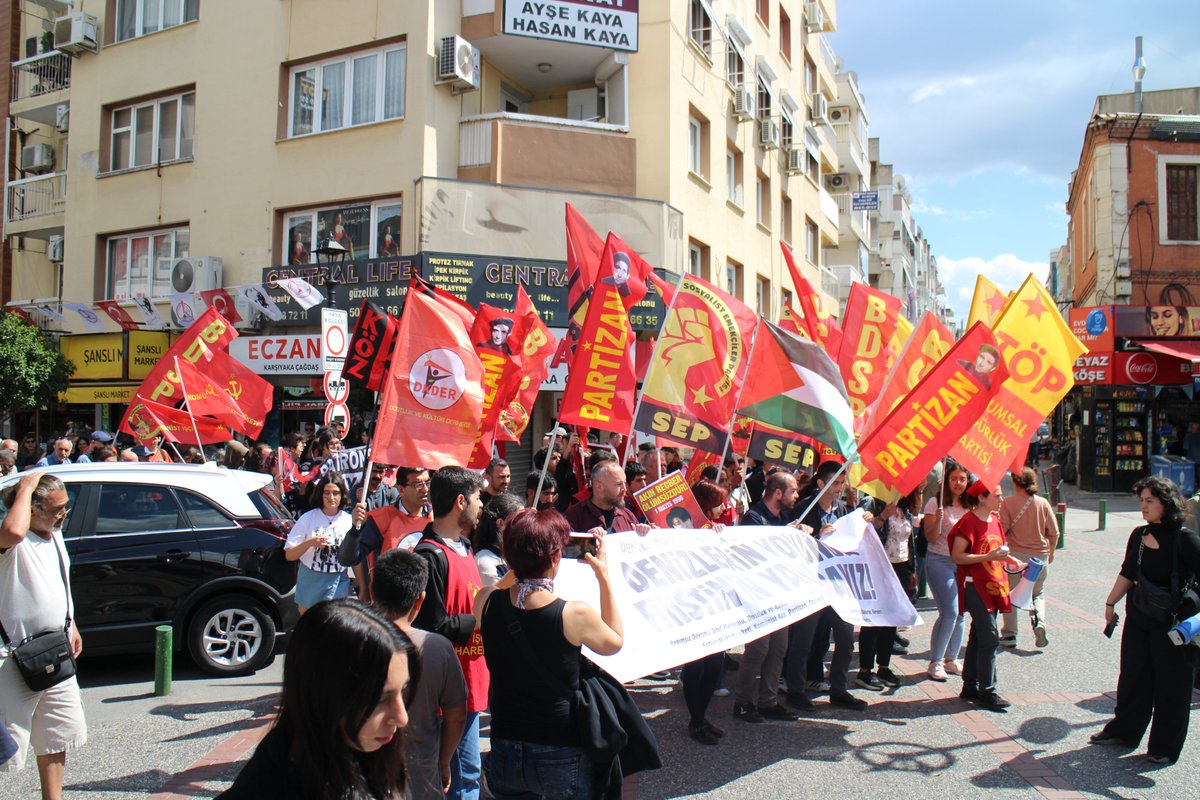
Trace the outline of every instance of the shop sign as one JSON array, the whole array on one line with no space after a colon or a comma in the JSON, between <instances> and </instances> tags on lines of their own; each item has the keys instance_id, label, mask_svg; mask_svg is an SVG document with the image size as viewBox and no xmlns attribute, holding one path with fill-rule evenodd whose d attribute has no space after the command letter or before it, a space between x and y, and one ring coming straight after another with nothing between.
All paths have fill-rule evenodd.
<instances>
[{"instance_id":1,"label":"shop sign","mask_svg":"<svg viewBox=\"0 0 1200 800\"><path fill-rule=\"evenodd\" d=\"M318 399L294 399L290 400L283 400L280 405L280 409L284 411L317 411L324 410L327 406L326 400Z\"/></svg>"},{"instance_id":2,"label":"shop sign","mask_svg":"<svg viewBox=\"0 0 1200 800\"><path fill-rule=\"evenodd\" d=\"M1168 337L1200 337L1200 306L1117 306L1113 307L1115 322L1114 327L1117 336L1138 338L1159 336Z\"/></svg>"},{"instance_id":3,"label":"shop sign","mask_svg":"<svg viewBox=\"0 0 1200 800\"><path fill-rule=\"evenodd\" d=\"M229 346L230 355L259 375L324 375L321 365L321 334L315 333L303 335L256 336L240 336L232 341Z\"/></svg>"},{"instance_id":4,"label":"shop sign","mask_svg":"<svg viewBox=\"0 0 1200 800\"><path fill-rule=\"evenodd\" d=\"M394 316L400 314L407 288L413 274L417 271L415 257L390 257L349 261L331 267L326 265L281 266L263 269L262 279L271 297L283 313L283 319L272 323L276 326L309 326L316 328L321 322L319 306L304 310L282 289L271 289L278 278L301 277L316 287L324 287L330 278L337 284L333 291L335 307L349 309L350 321L356 320L363 300L370 300Z\"/></svg>"},{"instance_id":5,"label":"shop sign","mask_svg":"<svg viewBox=\"0 0 1200 800\"><path fill-rule=\"evenodd\" d=\"M1192 362L1152 352L1120 352L1115 354L1114 375L1114 383L1134 385L1153 385L1164 386L1188 384L1192 382Z\"/></svg>"},{"instance_id":6,"label":"shop sign","mask_svg":"<svg viewBox=\"0 0 1200 800\"><path fill-rule=\"evenodd\" d=\"M633 52L638 50L638 0L541 0L534 2L527 0L505 0L503 33L512 35Z\"/></svg>"},{"instance_id":7,"label":"shop sign","mask_svg":"<svg viewBox=\"0 0 1200 800\"><path fill-rule=\"evenodd\" d=\"M68 404L90 404L129 403L140 384L131 382L118 384L77 384L71 385L63 392L59 394L59 401Z\"/></svg>"},{"instance_id":8,"label":"shop sign","mask_svg":"<svg viewBox=\"0 0 1200 800\"><path fill-rule=\"evenodd\" d=\"M143 380L163 357L170 346L171 339L166 332L137 330L128 332L128 377L132 380Z\"/></svg>"},{"instance_id":9,"label":"shop sign","mask_svg":"<svg viewBox=\"0 0 1200 800\"><path fill-rule=\"evenodd\" d=\"M1085 385L1108 384L1112 383L1112 368L1113 352L1091 352L1077 359L1074 365L1074 379L1076 384Z\"/></svg>"},{"instance_id":10,"label":"shop sign","mask_svg":"<svg viewBox=\"0 0 1200 800\"><path fill-rule=\"evenodd\" d=\"M1091 351L1113 351L1114 347L1113 307L1109 306L1071 308L1069 312L1069 322L1072 334Z\"/></svg>"},{"instance_id":11,"label":"shop sign","mask_svg":"<svg viewBox=\"0 0 1200 800\"><path fill-rule=\"evenodd\" d=\"M60 349L65 358L74 364L75 370L72 376L73 380L108 380L124 378L125 341L123 333L108 333L104 334L88 334L60 337Z\"/></svg>"}]
</instances>

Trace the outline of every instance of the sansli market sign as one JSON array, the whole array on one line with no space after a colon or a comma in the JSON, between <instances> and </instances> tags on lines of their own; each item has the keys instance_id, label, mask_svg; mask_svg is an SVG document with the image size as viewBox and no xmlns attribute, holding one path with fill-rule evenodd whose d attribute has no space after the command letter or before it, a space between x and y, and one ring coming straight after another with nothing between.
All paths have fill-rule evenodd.
<instances>
[{"instance_id":1,"label":"sansli market sign","mask_svg":"<svg viewBox=\"0 0 1200 800\"><path fill-rule=\"evenodd\" d=\"M638 50L638 0L545 0L538 2L531 0L505 0L503 33L520 36L634 52Z\"/></svg>"}]
</instances>

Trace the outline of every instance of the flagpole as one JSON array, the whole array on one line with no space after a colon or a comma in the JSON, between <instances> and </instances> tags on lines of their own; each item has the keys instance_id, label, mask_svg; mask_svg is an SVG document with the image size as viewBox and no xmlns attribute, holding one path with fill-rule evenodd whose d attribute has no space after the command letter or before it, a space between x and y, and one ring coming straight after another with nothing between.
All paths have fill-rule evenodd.
<instances>
[{"instance_id":1,"label":"flagpole","mask_svg":"<svg viewBox=\"0 0 1200 800\"><path fill-rule=\"evenodd\" d=\"M174 443L168 439L163 438L175 453L180 463L186 463L184 458Z\"/></svg>"},{"instance_id":2,"label":"flagpole","mask_svg":"<svg viewBox=\"0 0 1200 800\"><path fill-rule=\"evenodd\" d=\"M802 521L816 504L824 492L824 486L821 490L815 493L812 500L804 510L802 514L797 517L798 520ZM829 485L836 482L837 478L845 472L850 464L850 460L846 459L837 472L826 481L825 486ZM819 535L820 530L814 530L814 535Z\"/></svg>"},{"instance_id":3,"label":"flagpole","mask_svg":"<svg viewBox=\"0 0 1200 800\"><path fill-rule=\"evenodd\" d=\"M533 507L536 509L539 503L542 490L551 457L558 435L559 425L556 420L551 436L541 470L535 494L533 500Z\"/></svg>"},{"instance_id":4,"label":"flagpole","mask_svg":"<svg viewBox=\"0 0 1200 800\"><path fill-rule=\"evenodd\" d=\"M679 296L682 284L687 274L686 270L681 273L672 296L671 301L663 318L663 324L669 318ZM634 438L638 416L644 399L644 384L643 391L639 392L633 414L629 437ZM659 334L656 338L651 354L649 365L653 367L662 338L662 329L660 324ZM659 469L661 478L661 462Z\"/></svg>"},{"instance_id":5,"label":"flagpole","mask_svg":"<svg viewBox=\"0 0 1200 800\"><path fill-rule=\"evenodd\" d=\"M725 459L732 437L732 432L745 382L752 358L762 320L761 314L757 317L755 328L752 334L751 344L746 359L746 364L744 368L742 378L738 388L731 417L728 426L728 432L722 450L719 468L723 468Z\"/></svg>"},{"instance_id":6,"label":"flagpole","mask_svg":"<svg viewBox=\"0 0 1200 800\"><path fill-rule=\"evenodd\" d=\"M181 389L183 393L185 403L197 442L197 446L203 454L203 446L201 442L197 424L193 413L191 409L191 404L187 397L186 388L181 370L179 366L178 357L174 355L173 359L176 375L178 377Z\"/></svg>"}]
</instances>

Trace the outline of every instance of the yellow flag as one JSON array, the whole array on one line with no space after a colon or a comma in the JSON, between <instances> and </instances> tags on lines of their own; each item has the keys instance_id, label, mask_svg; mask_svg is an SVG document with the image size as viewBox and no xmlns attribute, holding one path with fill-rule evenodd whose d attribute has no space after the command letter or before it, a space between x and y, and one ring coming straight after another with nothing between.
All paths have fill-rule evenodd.
<instances>
[{"instance_id":1,"label":"yellow flag","mask_svg":"<svg viewBox=\"0 0 1200 800\"><path fill-rule=\"evenodd\" d=\"M896 503L904 496L879 480L866 480L865 474L868 469L860 462L856 461L851 463L849 470L849 481L852 486L872 497L887 503Z\"/></svg>"},{"instance_id":2,"label":"yellow flag","mask_svg":"<svg viewBox=\"0 0 1200 800\"><path fill-rule=\"evenodd\" d=\"M990 328L1005 308L1008 299L1002 291L981 273L977 278L971 307L966 327L967 331L977 322L981 321Z\"/></svg>"},{"instance_id":3,"label":"yellow flag","mask_svg":"<svg viewBox=\"0 0 1200 800\"><path fill-rule=\"evenodd\" d=\"M896 360L901 354L906 344L914 331L914 325L902 314L898 316L895 330L888 344L889 355L886 369L890 371Z\"/></svg>"}]
</instances>

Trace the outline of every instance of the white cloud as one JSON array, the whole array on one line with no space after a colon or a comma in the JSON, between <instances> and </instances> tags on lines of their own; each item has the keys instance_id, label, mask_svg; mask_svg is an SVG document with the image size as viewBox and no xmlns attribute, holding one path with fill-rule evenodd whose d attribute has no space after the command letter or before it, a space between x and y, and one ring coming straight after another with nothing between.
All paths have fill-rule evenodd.
<instances>
[{"instance_id":1,"label":"white cloud","mask_svg":"<svg viewBox=\"0 0 1200 800\"><path fill-rule=\"evenodd\" d=\"M977 275L982 274L1005 292L1015 290L1031 272L1044 283L1049 271L1049 262L1035 262L1025 261L1010 253L1005 253L986 260L978 256L970 256L958 259L942 256L937 258L938 276L946 292L946 301L957 319L964 322L968 317Z\"/></svg>"}]
</instances>

